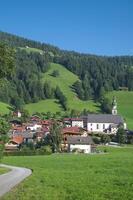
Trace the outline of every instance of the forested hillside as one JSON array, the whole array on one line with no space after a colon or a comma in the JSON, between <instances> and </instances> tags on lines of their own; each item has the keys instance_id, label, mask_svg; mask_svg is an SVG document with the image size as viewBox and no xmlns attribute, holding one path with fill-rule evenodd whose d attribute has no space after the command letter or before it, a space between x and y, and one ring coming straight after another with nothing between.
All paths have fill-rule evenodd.
<instances>
[{"instance_id":1,"label":"forested hillside","mask_svg":"<svg viewBox=\"0 0 133 200\"><path fill-rule=\"evenodd\" d=\"M17 108L19 108L25 104L28 103L38 102L40 100L57 98L64 110L67 110L68 101L68 97L66 92L61 90L60 86L57 88L47 82L47 77L45 74L49 69L50 63L56 63L62 65L79 77L74 81L71 89L75 92L80 100L87 101L92 99L98 101L103 95L105 91L119 90L119 88L123 87L131 91L133 90L133 56L119 56L114 57L100 56L85 54L76 53L76 52L65 51L51 45L38 42L30 40L3 32L0 32L0 42L6 43L11 49L14 48L16 53L15 58L15 64L16 68L13 76L7 78L6 83L4 83L0 91L0 101L13 105ZM58 71L57 68L55 73L51 76L58 76Z\"/></svg>"}]
</instances>

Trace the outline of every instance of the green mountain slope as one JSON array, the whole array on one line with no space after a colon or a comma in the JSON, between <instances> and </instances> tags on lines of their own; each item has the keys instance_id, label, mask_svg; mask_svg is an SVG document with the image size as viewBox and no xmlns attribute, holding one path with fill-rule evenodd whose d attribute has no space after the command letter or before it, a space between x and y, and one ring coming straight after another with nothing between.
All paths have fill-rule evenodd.
<instances>
[{"instance_id":1,"label":"green mountain slope","mask_svg":"<svg viewBox=\"0 0 133 200\"><path fill-rule=\"evenodd\" d=\"M50 65L50 69L45 73L43 74L42 81L49 81L49 82L52 86L53 87L59 86L64 95L67 97L68 104L68 108L73 109L80 111L81 111L85 108L88 110L95 112L99 112L97 104L92 101L93 100L87 101L83 101L79 99L74 91L73 92L72 86L75 81L79 80L78 77L61 65L59 64L51 63ZM37 103L32 104L28 104L24 107L30 111L30 113L37 111L40 112L52 111L50 112L62 111L62 109L59 105L57 101L58 100L44 100ZM58 77L54 77L51 75L54 70L58 70L59 71L59 75ZM47 104L48 102L48 106L47 108ZM49 111L48 109L49 106Z\"/></svg>"},{"instance_id":2,"label":"green mountain slope","mask_svg":"<svg viewBox=\"0 0 133 200\"><path fill-rule=\"evenodd\" d=\"M2 102L1 102L0 103L0 114L8 114L10 110L9 108L11 107L7 104Z\"/></svg>"},{"instance_id":3,"label":"green mountain slope","mask_svg":"<svg viewBox=\"0 0 133 200\"><path fill-rule=\"evenodd\" d=\"M32 114L36 112L41 112L39 113L44 112L49 112L54 113L62 111L62 109L60 105L56 99L48 99L46 100L42 100L36 103L30 103L25 105L25 109L29 111L30 114Z\"/></svg>"},{"instance_id":4,"label":"green mountain slope","mask_svg":"<svg viewBox=\"0 0 133 200\"><path fill-rule=\"evenodd\" d=\"M116 96L117 101L118 105L118 114L122 115L125 119L127 123L129 129L133 129L133 92L125 91L112 91L114 92L109 92L107 95L108 98L111 99L112 99L113 96Z\"/></svg>"}]
</instances>

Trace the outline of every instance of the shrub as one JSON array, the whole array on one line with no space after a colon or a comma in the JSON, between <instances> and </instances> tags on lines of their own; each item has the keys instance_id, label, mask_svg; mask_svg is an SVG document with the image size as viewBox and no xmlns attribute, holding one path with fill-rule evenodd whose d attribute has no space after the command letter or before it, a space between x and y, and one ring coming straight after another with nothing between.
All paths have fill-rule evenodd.
<instances>
[{"instance_id":1,"label":"shrub","mask_svg":"<svg viewBox=\"0 0 133 200\"><path fill-rule=\"evenodd\" d=\"M54 70L51 75L54 77L58 77L59 75L59 71L58 70Z\"/></svg>"},{"instance_id":2,"label":"shrub","mask_svg":"<svg viewBox=\"0 0 133 200\"><path fill-rule=\"evenodd\" d=\"M0 163L1 161L3 156L4 146L3 144L0 144Z\"/></svg>"},{"instance_id":3,"label":"shrub","mask_svg":"<svg viewBox=\"0 0 133 200\"><path fill-rule=\"evenodd\" d=\"M52 150L50 146L42 146L42 147L37 149L36 151L38 155L40 155L51 154L52 152Z\"/></svg>"}]
</instances>

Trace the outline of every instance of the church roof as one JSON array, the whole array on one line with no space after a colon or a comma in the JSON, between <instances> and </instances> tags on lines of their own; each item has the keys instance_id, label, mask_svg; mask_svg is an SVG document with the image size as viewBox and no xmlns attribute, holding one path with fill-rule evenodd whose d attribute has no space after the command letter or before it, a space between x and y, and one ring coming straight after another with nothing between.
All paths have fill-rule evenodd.
<instances>
[{"instance_id":1,"label":"church roof","mask_svg":"<svg viewBox=\"0 0 133 200\"><path fill-rule=\"evenodd\" d=\"M121 124L122 123L123 125L124 121L122 117L118 115L106 114L88 114L87 119L88 123L108 123Z\"/></svg>"}]
</instances>

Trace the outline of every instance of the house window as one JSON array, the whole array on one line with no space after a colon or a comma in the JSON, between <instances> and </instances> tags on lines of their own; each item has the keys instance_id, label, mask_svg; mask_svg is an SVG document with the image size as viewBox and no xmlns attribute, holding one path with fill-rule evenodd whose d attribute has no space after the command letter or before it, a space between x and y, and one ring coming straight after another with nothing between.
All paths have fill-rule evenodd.
<instances>
[{"instance_id":1,"label":"house window","mask_svg":"<svg viewBox=\"0 0 133 200\"><path fill-rule=\"evenodd\" d=\"M97 124L97 129L99 129L99 124Z\"/></svg>"},{"instance_id":2,"label":"house window","mask_svg":"<svg viewBox=\"0 0 133 200\"><path fill-rule=\"evenodd\" d=\"M105 124L103 124L103 129L105 129Z\"/></svg>"}]
</instances>

